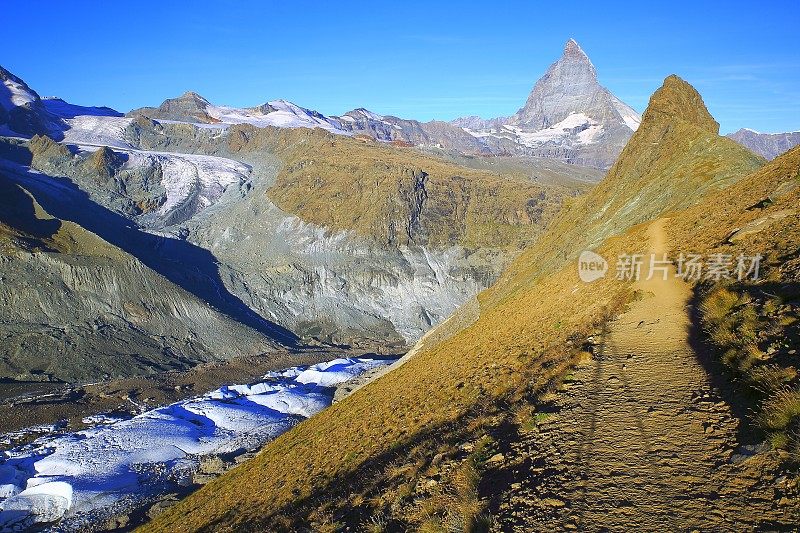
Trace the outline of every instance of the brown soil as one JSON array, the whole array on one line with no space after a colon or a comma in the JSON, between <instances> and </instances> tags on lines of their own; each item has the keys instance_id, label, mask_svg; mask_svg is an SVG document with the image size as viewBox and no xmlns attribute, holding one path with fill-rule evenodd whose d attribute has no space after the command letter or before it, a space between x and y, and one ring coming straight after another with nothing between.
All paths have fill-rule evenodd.
<instances>
[{"instance_id":1,"label":"brown soil","mask_svg":"<svg viewBox=\"0 0 800 533\"><path fill-rule=\"evenodd\" d=\"M740 422L713 384L690 343L689 287L671 274L666 282L657 274L654 279L635 283L645 297L631 305L628 311L609 325L602 347L551 400L550 415L540 415L540 423L511 446L506 456L510 480L495 505L495 531L519 531L576 529L590 531L671 531L790 530L800 521L800 504L796 488L782 472L780 454L763 446L742 447L737 439ZM650 247L658 254L667 251L664 239L664 218L649 226Z\"/></svg>"}]
</instances>

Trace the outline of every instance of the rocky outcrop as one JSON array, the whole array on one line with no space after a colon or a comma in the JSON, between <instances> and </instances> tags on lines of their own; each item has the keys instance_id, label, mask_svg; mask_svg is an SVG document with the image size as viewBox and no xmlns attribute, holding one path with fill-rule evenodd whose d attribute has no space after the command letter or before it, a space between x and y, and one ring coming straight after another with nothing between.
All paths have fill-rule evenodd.
<instances>
[{"instance_id":1,"label":"rocky outcrop","mask_svg":"<svg viewBox=\"0 0 800 533\"><path fill-rule=\"evenodd\" d=\"M524 106L508 119L506 123L530 131L538 131L552 126L562 121L572 114L581 113L606 125L625 125L625 118L633 119L637 117L637 113L616 98L606 89L599 84L595 67L575 40L570 39L566 44L561 58L551 65L543 77L536 82Z\"/></svg>"},{"instance_id":2,"label":"rocky outcrop","mask_svg":"<svg viewBox=\"0 0 800 533\"><path fill-rule=\"evenodd\" d=\"M719 135L719 124L708 111L701 96L693 87L676 75L670 75L664 81L662 85L651 97L647 108L642 119L647 126L651 128L665 123L678 122L690 125L715 135Z\"/></svg>"},{"instance_id":3,"label":"rocky outcrop","mask_svg":"<svg viewBox=\"0 0 800 533\"><path fill-rule=\"evenodd\" d=\"M129 116L138 116L159 118L165 120L174 120L188 122L214 123L219 121L210 116L207 112L207 108L210 104L208 100L196 93L191 91L187 91L179 97L165 100L161 105L156 108L147 107L138 109L130 112Z\"/></svg>"}]
</instances>

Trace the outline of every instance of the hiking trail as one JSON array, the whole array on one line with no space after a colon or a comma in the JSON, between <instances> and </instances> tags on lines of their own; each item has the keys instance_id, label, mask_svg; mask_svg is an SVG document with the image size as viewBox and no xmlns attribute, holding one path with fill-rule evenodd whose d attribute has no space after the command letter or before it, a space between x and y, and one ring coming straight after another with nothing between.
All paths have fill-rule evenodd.
<instances>
[{"instance_id":1,"label":"hiking trail","mask_svg":"<svg viewBox=\"0 0 800 533\"><path fill-rule=\"evenodd\" d=\"M691 288L670 269L666 281L659 271L648 281L644 262L641 279L634 284L644 297L632 303L624 314L607 326L602 343L592 360L578 368L550 405L553 414L511 444L505 458L510 480L493 511L495 531L533 531L575 529L583 531L664 531L785 530L794 528L800 517L796 499L782 497L789 481L781 475L776 452L758 453L764 446L741 446L736 437L739 423L692 348L690 310ZM669 251L664 235L665 218L653 222L648 230L650 252L659 259Z\"/></svg>"}]
</instances>

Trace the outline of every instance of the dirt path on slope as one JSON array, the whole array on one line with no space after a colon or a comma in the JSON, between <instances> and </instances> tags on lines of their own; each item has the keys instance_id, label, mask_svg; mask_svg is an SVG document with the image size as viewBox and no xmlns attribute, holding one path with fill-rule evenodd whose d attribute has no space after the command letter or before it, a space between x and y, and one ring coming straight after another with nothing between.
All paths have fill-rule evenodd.
<instances>
[{"instance_id":1,"label":"dirt path on slope","mask_svg":"<svg viewBox=\"0 0 800 533\"><path fill-rule=\"evenodd\" d=\"M713 385L690 344L690 288L671 271L666 282L658 272L653 280L636 282L636 287L646 295L607 328L602 346L591 361L577 370L572 379L552 401L553 415L511 443L506 454L507 487L494 505L495 531L533 531L575 529L583 531L690 531L793 530L800 521L795 488L779 468L778 453L737 443L738 421ZM650 249L659 256L667 251L662 218L649 227Z\"/></svg>"}]
</instances>

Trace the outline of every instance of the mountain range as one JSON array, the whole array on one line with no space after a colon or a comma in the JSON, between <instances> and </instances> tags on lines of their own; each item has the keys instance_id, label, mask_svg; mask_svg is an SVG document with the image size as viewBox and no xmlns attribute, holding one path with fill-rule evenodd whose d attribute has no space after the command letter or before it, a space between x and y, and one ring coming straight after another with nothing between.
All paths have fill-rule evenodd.
<instances>
[{"instance_id":1,"label":"mountain range","mask_svg":"<svg viewBox=\"0 0 800 533\"><path fill-rule=\"evenodd\" d=\"M176 368L246 353L281 350L311 343L390 351L406 347L496 279L503 267L527 244L534 240L564 200L600 179L599 171L542 159L500 159L490 164L453 152L413 149L380 131L400 131L363 109L332 119L281 100L247 110L217 107L192 92L155 108L122 114L108 108L77 106L56 98L42 98L19 78L2 69L4 79L2 173L8 187L32 198L49 218L73 222L128 261L136 261L162 281L178 309L201 302L245 329L223 327L237 337L253 336L250 350L217 350L196 331L174 338L143 322L133 310L151 308L138 297L143 282L129 278L125 263L107 265L117 281L109 285L101 278L82 277L72 293L76 299L87 290L119 305L106 317L96 309L74 304L77 314L64 324L69 334L48 329L27 336L32 352L12 343L4 345L2 378L70 381L153 372L163 368L172 353L185 354L171 360ZM97 330L133 329L159 342L127 342L139 362L135 365L111 363L131 357L116 349L97 348ZM67 335L77 361L88 361L92 352L108 353L89 364L58 365L53 357L31 366L32 353L44 353L59 335ZM62 302L30 294L21 299L40 302L24 317L27 323L51 323ZM37 252L28 260L41 261L59 248L26 245L22 235L8 241L16 255ZM85 255L78 246L66 249L54 258ZM36 209L29 209L26 220L9 226L36 224ZM377 138L354 133L373 127ZM476 139L456 127L444 125L465 138ZM26 295L9 282L5 288Z\"/></svg>"},{"instance_id":2,"label":"mountain range","mask_svg":"<svg viewBox=\"0 0 800 533\"><path fill-rule=\"evenodd\" d=\"M193 91L165 101L158 108L144 108L132 111L128 116L145 116L156 119L211 124L251 124L256 126L301 127L318 127L334 133L353 135L366 135L381 141L391 141L473 155L527 155L552 159L603 169L609 167L639 123L639 115L598 83L596 69L575 40L569 40L565 46L562 57L552 65L534 87L523 107L511 117L485 120L475 117L456 119L449 123L436 121L426 123L377 114L362 108L350 111L341 116L326 116L283 100L272 101L253 108L234 108L214 105Z\"/></svg>"},{"instance_id":3,"label":"mountain range","mask_svg":"<svg viewBox=\"0 0 800 533\"><path fill-rule=\"evenodd\" d=\"M771 160L800 144L800 131L787 133L760 133L750 129L743 128L735 132L727 135L727 136L768 160Z\"/></svg>"},{"instance_id":4,"label":"mountain range","mask_svg":"<svg viewBox=\"0 0 800 533\"><path fill-rule=\"evenodd\" d=\"M127 113L42 97L19 77L0 67L0 380L25 393L0 391L0 403L49 415L44 431L77 430L23 454L0 456L0 527L48 527L64 517L65 528L128 529L146 520L144 530L399 531L567 530L600 523L612 530L693 529L706 520L716 529L790 529L800 508L800 489L787 479L800 457L800 381L796 367L800 265L797 256L800 153L794 133L766 136L746 130L725 137L696 89L677 75L666 76L641 117L599 83L596 69L578 43L571 39L513 116L424 122L377 114L362 108L331 117L281 99L245 109L215 104L192 91ZM608 258L695 254L722 259L755 255L764 260L761 280L668 277L666 290L609 274L586 284L575 267L587 251ZM293 367L235 386L219 367L195 399L155 409L145 390L186 397L178 374L234 361L246 366L256 357ZM89 405L87 387L99 381L121 399L108 412L137 414L125 428L145 424L158 437L154 449L123 430L119 441L76 407ZM80 444L87 435L127 471L99 472ZM273 440L249 461L244 451L257 446L256 429L274 424ZM79 466L81 475L103 477L105 487L70 485L68 469ZM332 391L358 365L376 370L351 388ZM740 447L747 424L757 424L766 448ZM155 486L162 483L184 498L171 508ZM330 359L315 369L302 367L309 359ZM119 494L151 491L135 502ZM59 401L76 409L64 415Z\"/></svg>"}]
</instances>

